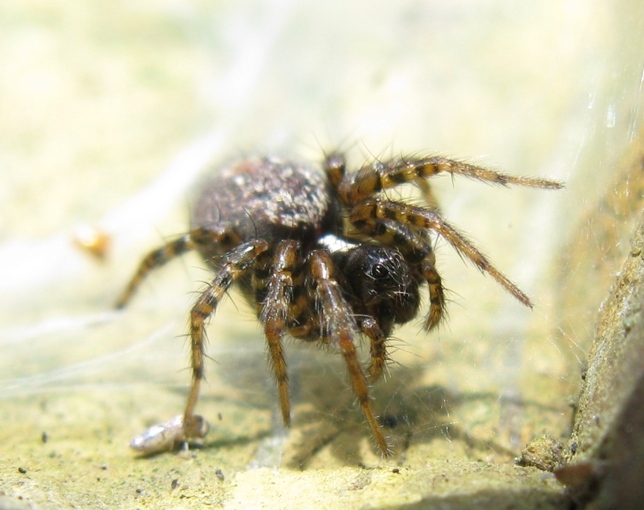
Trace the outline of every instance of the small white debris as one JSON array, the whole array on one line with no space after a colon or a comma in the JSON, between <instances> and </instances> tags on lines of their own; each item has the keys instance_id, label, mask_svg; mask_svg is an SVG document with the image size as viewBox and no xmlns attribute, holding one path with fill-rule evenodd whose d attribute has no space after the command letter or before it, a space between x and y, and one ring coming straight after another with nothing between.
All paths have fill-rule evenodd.
<instances>
[{"instance_id":1,"label":"small white debris","mask_svg":"<svg viewBox=\"0 0 644 510\"><path fill-rule=\"evenodd\" d=\"M174 449L179 445L186 443L193 439L200 439L206 436L209 430L209 424L203 417L195 415L189 437L186 433L184 426L184 415L178 415L164 423L154 425L132 440L130 444L131 448L139 452L147 455L164 451L170 451Z\"/></svg>"}]
</instances>

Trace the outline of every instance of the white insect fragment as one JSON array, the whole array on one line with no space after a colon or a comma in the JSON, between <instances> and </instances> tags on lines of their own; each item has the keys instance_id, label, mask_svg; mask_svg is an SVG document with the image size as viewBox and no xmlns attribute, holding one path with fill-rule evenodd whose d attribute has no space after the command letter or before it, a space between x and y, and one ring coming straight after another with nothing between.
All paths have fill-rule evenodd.
<instances>
[{"instance_id":1,"label":"white insect fragment","mask_svg":"<svg viewBox=\"0 0 644 510\"><path fill-rule=\"evenodd\" d=\"M209 430L209 424L203 417L196 415L193 418L190 437L187 437L183 425L184 415L178 415L164 423L154 425L132 440L130 444L131 448L146 455L160 452L173 450L176 446L190 441L195 439L198 440L204 438L207 434Z\"/></svg>"}]
</instances>

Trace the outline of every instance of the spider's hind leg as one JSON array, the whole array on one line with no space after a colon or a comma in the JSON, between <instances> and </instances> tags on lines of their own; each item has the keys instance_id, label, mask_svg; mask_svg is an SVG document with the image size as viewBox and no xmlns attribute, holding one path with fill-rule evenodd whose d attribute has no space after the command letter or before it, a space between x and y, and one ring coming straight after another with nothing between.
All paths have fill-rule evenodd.
<instances>
[{"instance_id":1,"label":"spider's hind leg","mask_svg":"<svg viewBox=\"0 0 644 510\"><path fill-rule=\"evenodd\" d=\"M153 270L165 264L172 259L194 249L195 245L190 234L186 234L177 239L166 244L150 252L141 262L137 270L131 279L128 285L122 293L115 304L115 308L120 309L125 307L148 274Z\"/></svg>"},{"instance_id":2,"label":"spider's hind leg","mask_svg":"<svg viewBox=\"0 0 644 510\"><path fill-rule=\"evenodd\" d=\"M171 241L152 251L142 260L137 270L115 304L115 308L119 309L126 306L143 281L151 271L164 265L171 260L182 255L187 252L196 249L201 245L218 245L223 241L227 241L231 236L227 233L220 233L204 228L197 228L182 236L175 240Z\"/></svg>"},{"instance_id":3,"label":"spider's hind leg","mask_svg":"<svg viewBox=\"0 0 644 510\"><path fill-rule=\"evenodd\" d=\"M215 311L219 303L230 287L234 283L253 266L258 257L269 249L269 244L263 240L255 240L240 245L232 250L222 257L221 264L216 276L208 287L198 298L190 313L191 366L192 370L192 385L184 413L183 426L187 438L193 437L194 430L198 430L199 424L198 416L194 412L199 393L201 381L204 377L204 353L205 324L208 319Z\"/></svg>"}]
</instances>

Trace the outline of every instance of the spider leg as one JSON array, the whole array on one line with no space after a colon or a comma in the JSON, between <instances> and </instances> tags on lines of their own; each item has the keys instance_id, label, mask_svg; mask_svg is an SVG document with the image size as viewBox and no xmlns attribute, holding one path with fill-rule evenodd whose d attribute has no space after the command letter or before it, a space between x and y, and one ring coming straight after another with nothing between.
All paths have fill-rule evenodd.
<instances>
[{"instance_id":1,"label":"spider leg","mask_svg":"<svg viewBox=\"0 0 644 510\"><path fill-rule=\"evenodd\" d=\"M201 381L204 377L204 328L206 320L214 313L220 301L232 284L254 264L258 256L269 249L269 244L263 240L255 240L240 245L229 252L222 258L221 265L217 274L209 287L198 298L190 313L191 362L192 374L192 385L184 413L183 424L186 438L194 437L199 427L199 417L193 413L197 402Z\"/></svg>"},{"instance_id":2,"label":"spider leg","mask_svg":"<svg viewBox=\"0 0 644 510\"><path fill-rule=\"evenodd\" d=\"M259 264L256 267L253 286L256 290L256 301L261 304L260 320L264 325L264 329L269 349L272 366L277 382L283 421L286 426L290 426L290 404L289 400L287 367L283 351L282 338L290 317L294 315L294 303L299 302L299 296L303 296L304 279L299 251L300 245L298 241L283 241L277 245L271 265Z\"/></svg>"},{"instance_id":3,"label":"spider leg","mask_svg":"<svg viewBox=\"0 0 644 510\"><path fill-rule=\"evenodd\" d=\"M370 340L370 362L367 371L371 381L375 381L380 378L390 358L387 351L386 344L387 337L382 330L372 315L367 315L358 319L358 325L360 329Z\"/></svg>"},{"instance_id":4,"label":"spider leg","mask_svg":"<svg viewBox=\"0 0 644 510\"><path fill-rule=\"evenodd\" d=\"M461 175L482 181L504 185L512 184L529 187L556 189L564 186L557 181L540 178L513 176L474 165L438 156L423 158L399 158L384 162L378 161L372 164L361 168L347 179L343 179L337 185L342 202L346 205L351 206L370 196L383 190L395 187L403 183L416 182L420 179L426 179L440 173L448 173L454 175Z\"/></svg>"},{"instance_id":5,"label":"spider leg","mask_svg":"<svg viewBox=\"0 0 644 510\"><path fill-rule=\"evenodd\" d=\"M466 236L447 223L438 212L415 206L398 203L391 201L372 198L363 201L351 210L350 222L356 227L376 237L387 237L392 224L408 225L420 229L428 229L434 231L442 237L463 257L469 260L483 272L486 272L523 304L529 307L533 306L528 296L524 293L502 273L494 267L491 263ZM380 220L394 220L390 222L377 221Z\"/></svg>"},{"instance_id":6,"label":"spider leg","mask_svg":"<svg viewBox=\"0 0 644 510\"><path fill-rule=\"evenodd\" d=\"M353 389L363 413L370 427L380 449L385 456L391 454L379 424L373 412L371 405L367 380L358 359L354 339L358 333L358 328L351 309L349 305L343 296L340 286L335 278L335 269L330 256L325 250L313 250L308 258L309 270L312 280L315 302L319 308L320 336L324 338L339 349L345 361Z\"/></svg>"},{"instance_id":7,"label":"spider leg","mask_svg":"<svg viewBox=\"0 0 644 510\"><path fill-rule=\"evenodd\" d=\"M356 283L359 288L363 276L363 268L356 264L356 259L352 257L356 253L364 254L364 250L354 247L353 249L332 251L330 255L333 264L336 270L336 279L345 291L345 298L353 312L359 329L370 340L370 361L367 371L370 381L376 381L382 374L390 358L387 352L386 341L392 331L395 319L381 313L376 306L358 292L350 291ZM359 254L358 259L363 258Z\"/></svg>"},{"instance_id":8,"label":"spider leg","mask_svg":"<svg viewBox=\"0 0 644 510\"><path fill-rule=\"evenodd\" d=\"M171 260L189 251L196 249L201 245L218 244L229 237L225 232L220 233L203 228L197 228L175 240L167 243L159 248L152 251L142 260L137 270L127 286L115 304L115 308L120 309L126 306L142 282L152 270L164 265Z\"/></svg>"},{"instance_id":9,"label":"spider leg","mask_svg":"<svg viewBox=\"0 0 644 510\"><path fill-rule=\"evenodd\" d=\"M440 208L438 200L434 194L430 185L424 178L419 177L414 180L414 182L421 191L421 193L428 207L433 211L440 212Z\"/></svg>"},{"instance_id":10,"label":"spider leg","mask_svg":"<svg viewBox=\"0 0 644 510\"><path fill-rule=\"evenodd\" d=\"M346 162L345 158L341 153L333 152L326 155L324 160L323 167L327 175L329 180L336 189L339 186L345 175L346 169Z\"/></svg>"}]
</instances>

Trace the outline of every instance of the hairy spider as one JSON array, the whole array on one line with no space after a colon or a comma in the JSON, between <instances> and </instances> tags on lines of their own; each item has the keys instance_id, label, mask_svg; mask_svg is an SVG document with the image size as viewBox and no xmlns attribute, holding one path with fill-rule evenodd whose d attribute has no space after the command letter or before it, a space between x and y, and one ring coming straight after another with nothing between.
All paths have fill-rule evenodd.
<instances>
[{"instance_id":1,"label":"hairy spider","mask_svg":"<svg viewBox=\"0 0 644 510\"><path fill-rule=\"evenodd\" d=\"M561 188L558 182L539 178L515 177L443 157L406 158L378 161L347 174L344 156L336 152L326 156L323 172L314 165L275 158L246 158L214 173L203 185L191 218L190 232L150 253L143 261L116 305L119 309L126 305L149 271L190 250L197 250L214 270L216 276L195 302L190 314L192 386L183 415L152 428L132 442L132 447L146 453L171 447L180 442L205 436L208 424L194 412L204 372L204 326L232 284L237 284L255 310L264 328L272 368L276 377L283 421L287 427L291 422L287 372L282 340L285 335L332 346L342 354L355 395L382 454L391 453L370 402L368 380L377 380L388 362L387 341L395 325L408 322L417 315L420 302L419 289L427 282L430 308L424 324L427 331L436 327L444 316L445 300L441 279L436 269L430 231L442 237L463 257L488 274L523 304L532 307L529 298L493 265L464 235L447 223L441 216L426 179L441 173L457 174L487 182L542 188ZM430 207L422 207L390 200L384 191L404 183L415 183L424 193ZM355 347L361 334L370 341L370 363L363 370Z\"/></svg>"}]
</instances>

